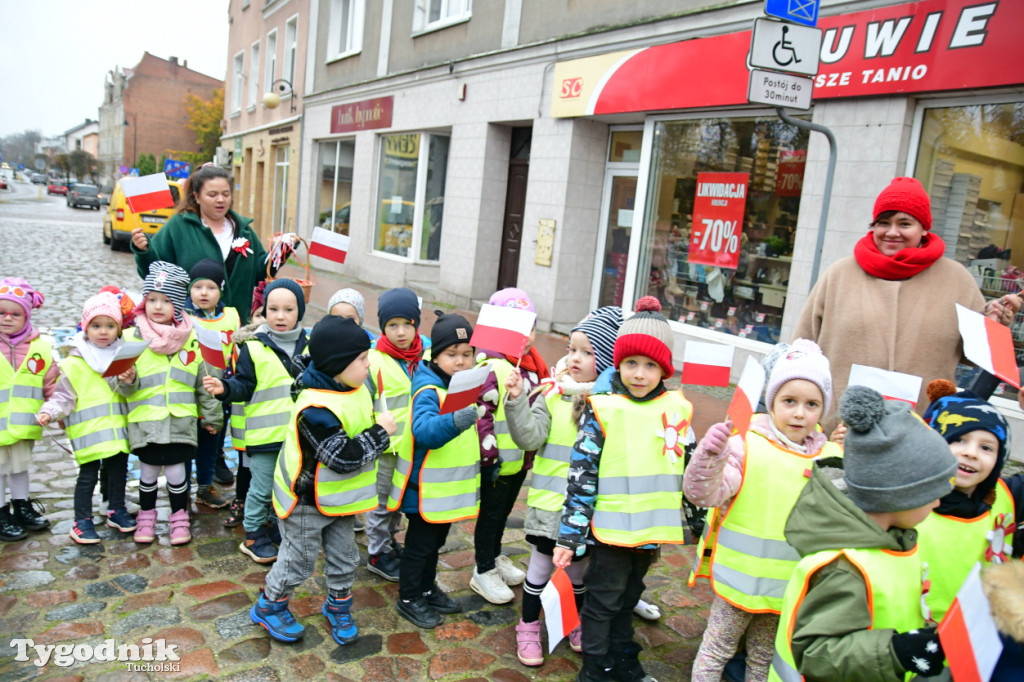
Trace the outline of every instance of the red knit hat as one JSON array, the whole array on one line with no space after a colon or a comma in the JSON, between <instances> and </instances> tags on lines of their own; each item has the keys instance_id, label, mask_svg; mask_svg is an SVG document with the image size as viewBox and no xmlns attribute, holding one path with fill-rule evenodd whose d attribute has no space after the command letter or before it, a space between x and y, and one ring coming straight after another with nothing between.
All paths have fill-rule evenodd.
<instances>
[{"instance_id":1,"label":"red knit hat","mask_svg":"<svg viewBox=\"0 0 1024 682\"><path fill-rule=\"evenodd\" d=\"M931 231L932 221L929 195L917 179L910 177L897 177L879 194L874 205L874 221L881 214L887 211L897 211L906 213L917 219L927 231Z\"/></svg>"},{"instance_id":2,"label":"red knit hat","mask_svg":"<svg viewBox=\"0 0 1024 682\"><path fill-rule=\"evenodd\" d=\"M661 367L665 379L672 377L675 371L672 361L673 334L667 320L661 313L661 305L658 299L652 296L644 296L637 301L635 314L624 321L621 326L614 346L613 359L616 369L623 359L636 355L641 355L655 360Z\"/></svg>"}]
</instances>

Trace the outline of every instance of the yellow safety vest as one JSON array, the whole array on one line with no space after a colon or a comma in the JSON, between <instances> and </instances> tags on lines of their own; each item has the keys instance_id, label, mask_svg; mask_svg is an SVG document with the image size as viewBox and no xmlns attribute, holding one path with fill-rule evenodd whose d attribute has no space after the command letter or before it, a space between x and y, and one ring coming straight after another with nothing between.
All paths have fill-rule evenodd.
<instances>
[{"instance_id":1,"label":"yellow safety vest","mask_svg":"<svg viewBox=\"0 0 1024 682\"><path fill-rule=\"evenodd\" d=\"M279 518L287 518L298 501L294 486L301 470L304 456L300 449L297 420L300 412L308 407L322 407L330 410L338 418L349 437L354 438L375 423L370 394L364 385L345 392L314 389L305 389L298 396L293 406L285 440L275 468L273 491L273 504ZM327 516L345 516L369 511L377 506L376 480L378 464L375 460L357 470L345 474L337 473L317 461L315 476L315 501L320 512Z\"/></svg>"},{"instance_id":2,"label":"yellow safety vest","mask_svg":"<svg viewBox=\"0 0 1024 682\"><path fill-rule=\"evenodd\" d=\"M139 423L165 421L168 417L197 419L199 414L195 390L196 379L203 360L194 331L190 331L189 337L179 351L170 355L159 354L147 348L136 361L135 368L138 376L139 388L127 398L128 409L128 423Z\"/></svg>"},{"instance_id":3,"label":"yellow safety vest","mask_svg":"<svg viewBox=\"0 0 1024 682\"><path fill-rule=\"evenodd\" d=\"M411 380L400 365L399 361L381 351L373 349L368 352L370 377L376 385L376 392L373 396L375 413L382 413L385 409L385 404L396 424L396 432L391 437L390 445L386 454L381 456L397 456L399 463L405 462L404 471L400 471L400 466L396 465L392 474L391 489L403 489L409 473L413 448L411 430ZM378 383L383 383L385 401L380 399L381 387Z\"/></svg>"},{"instance_id":4,"label":"yellow safety vest","mask_svg":"<svg viewBox=\"0 0 1024 682\"><path fill-rule=\"evenodd\" d=\"M44 401L44 394L43 390L45 375L53 361L51 344L38 337L31 341L26 355L20 367L16 370L5 360L0 360L0 446L6 446L21 440L37 440L42 438L42 428L36 420L36 416Z\"/></svg>"},{"instance_id":5,"label":"yellow safety vest","mask_svg":"<svg viewBox=\"0 0 1024 682\"><path fill-rule=\"evenodd\" d=\"M537 452L531 473L531 481L527 501L528 506L545 511L561 511L565 500L570 459L578 428L572 419L573 397L553 390L550 395L543 397L552 420L547 441Z\"/></svg>"},{"instance_id":6,"label":"yellow safety vest","mask_svg":"<svg viewBox=\"0 0 1024 682\"><path fill-rule=\"evenodd\" d=\"M928 568L928 579L930 586L925 598L933 620L940 623L950 607L957 593L976 562L989 563L1000 563L1003 559L997 555L1004 553L1008 559L1010 552L1005 552L1004 543L1012 543L1015 526L1015 507L1012 495L1003 480L999 479L996 489L996 499L991 509L974 518L966 519L931 513L918 527L918 544L922 558Z\"/></svg>"},{"instance_id":7,"label":"yellow safety vest","mask_svg":"<svg viewBox=\"0 0 1024 682\"><path fill-rule=\"evenodd\" d=\"M843 555L860 571L866 582L871 623L870 629L891 629L902 632L924 627L925 621L921 605L923 570L922 560L916 546L907 552L877 549L851 549L822 551L804 557L798 564L786 589L779 627L776 634L775 651L768 679L775 682L803 682L804 678L796 668L790 644L797 613L807 592L813 573ZM912 677L912 673L906 673L907 681Z\"/></svg>"},{"instance_id":8,"label":"yellow safety vest","mask_svg":"<svg viewBox=\"0 0 1024 682\"><path fill-rule=\"evenodd\" d=\"M808 455L789 450L754 432L748 432L740 489L724 515L716 508L707 523L715 525L716 536L710 561L710 577L715 593L733 606L752 613L780 613L787 584L801 556L785 540L784 530L786 521L808 479L813 462L820 457L842 456L842 449L833 443L827 443L820 452ZM703 536L697 548L697 558L703 558L707 540Z\"/></svg>"},{"instance_id":9,"label":"yellow safety vest","mask_svg":"<svg viewBox=\"0 0 1024 682\"><path fill-rule=\"evenodd\" d=\"M605 394L592 396L588 399L605 437L599 464L597 497L591 524L595 537L605 544L630 547L653 543L683 544L684 540L684 523L682 507L682 483L684 471L683 440L692 415L692 406L679 390L670 390L651 400L638 402L623 394Z\"/></svg>"},{"instance_id":10,"label":"yellow safety vest","mask_svg":"<svg viewBox=\"0 0 1024 682\"><path fill-rule=\"evenodd\" d=\"M72 355L60 362L61 371L69 380L77 398L75 411L71 413L65 421L66 429L78 465L130 451L127 436L127 418L128 410L125 398L113 390L104 378L90 367L82 357Z\"/></svg>"},{"instance_id":11,"label":"yellow safety vest","mask_svg":"<svg viewBox=\"0 0 1024 682\"><path fill-rule=\"evenodd\" d=\"M219 333L221 340L225 365L231 367L230 363L233 358L234 344L233 337L240 326L240 317L236 309L232 307L224 307L221 314L214 318L202 318L197 316L193 316L194 323Z\"/></svg>"},{"instance_id":12,"label":"yellow safety vest","mask_svg":"<svg viewBox=\"0 0 1024 682\"><path fill-rule=\"evenodd\" d=\"M234 448L244 450L251 446L265 445L283 442L287 436L289 421L292 415L291 389L293 378L276 353L258 339L251 339L244 344L249 351L257 380L256 389L247 403L232 403L231 434Z\"/></svg>"},{"instance_id":13,"label":"yellow safety vest","mask_svg":"<svg viewBox=\"0 0 1024 682\"><path fill-rule=\"evenodd\" d=\"M507 476L515 474L522 470L523 465L524 451L518 448L511 436L508 425L505 410L505 381L515 368L511 363L502 358L489 358L480 362L477 366L487 365L495 374L500 397L497 408L493 414L493 431L496 439L498 451L501 458L500 475Z\"/></svg>"}]
</instances>

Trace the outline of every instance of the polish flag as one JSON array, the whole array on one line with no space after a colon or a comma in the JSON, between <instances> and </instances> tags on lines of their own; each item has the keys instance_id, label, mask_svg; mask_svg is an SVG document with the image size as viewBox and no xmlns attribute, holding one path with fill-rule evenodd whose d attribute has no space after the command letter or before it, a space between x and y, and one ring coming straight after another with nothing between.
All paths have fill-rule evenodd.
<instances>
[{"instance_id":1,"label":"polish flag","mask_svg":"<svg viewBox=\"0 0 1024 682\"><path fill-rule=\"evenodd\" d=\"M988 600L984 593L980 577L981 565L979 561L973 567L939 626L937 631L954 680L958 682L986 682L990 679L1003 648L996 625L992 617Z\"/></svg>"},{"instance_id":2,"label":"polish flag","mask_svg":"<svg viewBox=\"0 0 1024 682\"><path fill-rule=\"evenodd\" d=\"M749 427L751 419L756 410L766 380L764 370L758 361L748 356L735 392L728 408L727 413L733 424L734 432L744 437Z\"/></svg>"},{"instance_id":3,"label":"polish flag","mask_svg":"<svg viewBox=\"0 0 1024 682\"><path fill-rule=\"evenodd\" d=\"M151 341L148 340L127 342L116 350L113 358L107 368L102 375L104 377L115 377L125 372L133 366L139 357L146 349Z\"/></svg>"},{"instance_id":4,"label":"polish flag","mask_svg":"<svg viewBox=\"0 0 1024 682\"><path fill-rule=\"evenodd\" d=\"M523 353L536 320L536 313L516 308L484 304L480 311L470 343L474 347L502 353L514 357L520 357Z\"/></svg>"},{"instance_id":5,"label":"polish flag","mask_svg":"<svg viewBox=\"0 0 1024 682\"><path fill-rule=\"evenodd\" d=\"M959 330L963 341L964 355L978 366L1015 387L1020 389L1020 383L1011 331L1008 327L988 318L961 305L956 303Z\"/></svg>"},{"instance_id":6,"label":"polish flag","mask_svg":"<svg viewBox=\"0 0 1024 682\"><path fill-rule=\"evenodd\" d=\"M212 366L222 369L226 369L226 364L224 356L220 333L214 330L206 328L196 323L193 327L197 338L204 361Z\"/></svg>"},{"instance_id":7,"label":"polish flag","mask_svg":"<svg viewBox=\"0 0 1024 682\"><path fill-rule=\"evenodd\" d=\"M563 568L557 568L540 595L548 633L549 653L580 624L572 583Z\"/></svg>"},{"instance_id":8,"label":"polish flag","mask_svg":"<svg viewBox=\"0 0 1024 682\"><path fill-rule=\"evenodd\" d=\"M314 227L308 253L312 256L317 256L340 264L344 264L349 247L350 239L348 235L339 234L320 227Z\"/></svg>"},{"instance_id":9,"label":"polish flag","mask_svg":"<svg viewBox=\"0 0 1024 682\"><path fill-rule=\"evenodd\" d=\"M714 386L728 386L735 348L734 346L716 343L707 343L688 340L685 346L681 379L682 384Z\"/></svg>"},{"instance_id":10,"label":"polish flag","mask_svg":"<svg viewBox=\"0 0 1024 682\"><path fill-rule=\"evenodd\" d=\"M140 177L125 177L120 180L122 190L130 210L136 214L157 209L174 207L174 202L166 177L164 173L157 173Z\"/></svg>"},{"instance_id":11,"label":"polish flag","mask_svg":"<svg viewBox=\"0 0 1024 682\"><path fill-rule=\"evenodd\" d=\"M848 387L856 385L865 386L879 392L885 399L907 402L914 408L920 395L920 390L923 379L918 376L880 369L875 367L853 364L851 368Z\"/></svg>"},{"instance_id":12,"label":"polish flag","mask_svg":"<svg viewBox=\"0 0 1024 682\"><path fill-rule=\"evenodd\" d=\"M475 403L480 394L480 390L491 371L488 366L481 366L470 369L459 371L452 376L446 396L440 410L440 414L446 414L451 413Z\"/></svg>"}]
</instances>

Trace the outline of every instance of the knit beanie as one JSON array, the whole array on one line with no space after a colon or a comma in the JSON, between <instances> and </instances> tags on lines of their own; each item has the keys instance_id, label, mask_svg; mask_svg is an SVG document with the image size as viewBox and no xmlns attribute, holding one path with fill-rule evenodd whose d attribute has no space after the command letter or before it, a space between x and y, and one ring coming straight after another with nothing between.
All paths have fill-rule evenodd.
<instances>
[{"instance_id":1,"label":"knit beanie","mask_svg":"<svg viewBox=\"0 0 1024 682\"><path fill-rule=\"evenodd\" d=\"M907 213L917 219L927 231L931 231L932 221L930 203L930 198L919 181L911 177L897 177L877 196L873 214L875 221L882 212L891 211L897 211Z\"/></svg>"},{"instance_id":2,"label":"knit beanie","mask_svg":"<svg viewBox=\"0 0 1024 682\"><path fill-rule=\"evenodd\" d=\"M618 368L623 359L636 355L646 356L654 360L661 366L665 379L672 377L675 371L672 360L673 335L667 320L661 313L661 306L659 300L652 296L644 296L637 301L634 314L621 324L614 346L613 363Z\"/></svg>"},{"instance_id":3,"label":"knit beanie","mask_svg":"<svg viewBox=\"0 0 1024 682\"><path fill-rule=\"evenodd\" d=\"M315 368L323 373L333 377L343 372L349 364L370 348L369 336L353 319L328 314L314 325L309 336L307 349Z\"/></svg>"},{"instance_id":4,"label":"knit beanie","mask_svg":"<svg viewBox=\"0 0 1024 682\"><path fill-rule=\"evenodd\" d=\"M996 486L1009 451L1010 434L1009 425L999 410L970 391L956 392L955 386L947 380L934 380L928 384L927 393L932 402L927 409L924 416L925 421L943 437L947 443L952 443L971 431L984 430L994 434L999 444L996 464L989 476L977 486L972 496L982 500Z\"/></svg>"},{"instance_id":5,"label":"knit beanie","mask_svg":"<svg viewBox=\"0 0 1024 682\"><path fill-rule=\"evenodd\" d=\"M109 292L101 292L86 301L83 307L83 311L80 323L82 330L86 329L90 321L96 317L101 316L106 316L114 320L120 329L123 321L122 312L120 302L114 294Z\"/></svg>"},{"instance_id":6,"label":"knit beanie","mask_svg":"<svg viewBox=\"0 0 1024 682\"><path fill-rule=\"evenodd\" d=\"M876 391L864 386L852 386L842 395L839 414L848 429L844 443L844 475L850 500L865 512L895 512L915 509L945 496L953 490L957 464L945 440L925 423L905 402L887 401Z\"/></svg>"},{"instance_id":7,"label":"knit beanie","mask_svg":"<svg viewBox=\"0 0 1024 682\"><path fill-rule=\"evenodd\" d=\"M388 320L396 317L407 319L413 322L414 327L418 328L420 324L420 304L417 295L409 289L404 287L387 290L378 297L378 321L379 327L382 333Z\"/></svg>"},{"instance_id":8,"label":"knit beanie","mask_svg":"<svg viewBox=\"0 0 1024 682\"><path fill-rule=\"evenodd\" d=\"M797 339L791 344L777 343L771 355L774 359L770 369L766 368L768 375L766 387L765 402L768 409L772 409L774 397L786 382L796 379L807 380L817 385L823 396L823 415L828 414L832 400L832 385L829 362L815 342L805 339Z\"/></svg>"},{"instance_id":9,"label":"knit beanie","mask_svg":"<svg viewBox=\"0 0 1024 682\"><path fill-rule=\"evenodd\" d=\"M434 310L437 317L431 331L431 354L435 358L447 347L461 343L469 343L473 333L473 328L463 316L453 313L445 313L440 310Z\"/></svg>"},{"instance_id":10,"label":"knit beanie","mask_svg":"<svg viewBox=\"0 0 1024 682\"><path fill-rule=\"evenodd\" d=\"M44 301L43 295L35 290L26 280L16 277L8 277L0 281L0 300L7 300L18 304L23 310L27 319L31 318L31 310L40 307Z\"/></svg>"},{"instance_id":11,"label":"knit beanie","mask_svg":"<svg viewBox=\"0 0 1024 682\"><path fill-rule=\"evenodd\" d=\"M622 309L618 306L606 306L591 311L570 333L580 331L587 337L595 353L596 369L598 374L613 364L613 353L617 335L623 321Z\"/></svg>"},{"instance_id":12,"label":"knit beanie","mask_svg":"<svg viewBox=\"0 0 1024 682\"><path fill-rule=\"evenodd\" d=\"M358 317L358 323L361 327L365 320L365 300L362 294L357 290L350 288L344 288L334 293L329 300L327 310L329 314L336 304L341 303L346 303L352 306L355 310Z\"/></svg>"},{"instance_id":13,"label":"knit beanie","mask_svg":"<svg viewBox=\"0 0 1024 682\"><path fill-rule=\"evenodd\" d=\"M209 258L204 258L197 262L189 271L190 282L189 289L198 280L204 279L213 281L223 292L225 281L225 272L223 262Z\"/></svg>"},{"instance_id":14,"label":"knit beanie","mask_svg":"<svg viewBox=\"0 0 1024 682\"><path fill-rule=\"evenodd\" d=\"M148 294L155 291L167 296L174 306L174 319L180 322L188 297L189 277L185 270L174 264L164 261L154 261L150 266L143 285L143 303Z\"/></svg>"},{"instance_id":15,"label":"knit beanie","mask_svg":"<svg viewBox=\"0 0 1024 682\"><path fill-rule=\"evenodd\" d=\"M266 306L271 292L276 289L284 288L292 292L295 297L297 302L298 318L299 322L303 319L305 310L305 300L302 288L295 280L288 278L278 278L266 285L263 294L263 300L264 302L262 312L263 316L266 317Z\"/></svg>"},{"instance_id":16,"label":"knit beanie","mask_svg":"<svg viewBox=\"0 0 1024 682\"><path fill-rule=\"evenodd\" d=\"M535 312L535 308L529 296L524 290L514 287L510 287L497 291L491 295L488 302L491 305L502 307L511 307L531 312Z\"/></svg>"}]
</instances>

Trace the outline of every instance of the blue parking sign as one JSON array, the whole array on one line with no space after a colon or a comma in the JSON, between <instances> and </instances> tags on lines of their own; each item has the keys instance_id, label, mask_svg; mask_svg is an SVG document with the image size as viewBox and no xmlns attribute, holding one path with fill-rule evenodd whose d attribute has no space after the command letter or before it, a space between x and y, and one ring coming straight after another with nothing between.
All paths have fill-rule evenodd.
<instances>
[{"instance_id":1,"label":"blue parking sign","mask_svg":"<svg viewBox=\"0 0 1024 682\"><path fill-rule=\"evenodd\" d=\"M812 27L816 25L820 0L765 0L765 13L788 21Z\"/></svg>"},{"instance_id":2,"label":"blue parking sign","mask_svg":"<svg viewBox=\"0 0 1024 682\"><path fill-rule=\"evenodd\" d=\"M167 176L181 179L185 179L189 177L190 173L190 164L186 162L172 159L166 159L165 161L164 172Z\"/></svg>"}]
</instances>

